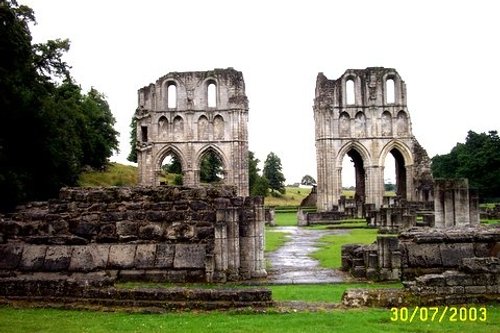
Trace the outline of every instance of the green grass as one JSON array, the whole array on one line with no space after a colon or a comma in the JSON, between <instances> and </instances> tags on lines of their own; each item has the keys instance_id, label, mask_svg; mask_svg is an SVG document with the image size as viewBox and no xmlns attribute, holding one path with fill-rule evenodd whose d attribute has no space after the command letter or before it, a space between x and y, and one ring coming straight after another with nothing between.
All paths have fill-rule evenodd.
<instances>
[{"instance_id":1,"label":"green grass","mask_svg":"<svg viewBox=\"0 0 500 333\"><path fill-rule=\"evenodd\" d=\"M272 252L276 250L280 247L286 242L289 237L286 232L272 230L272 227L266 227L265 236L265 252Z\"/></svg>"},{"instance_id":2,"label":"green grass","mask_svg":"<svg viewBox=\"0 0 500 333\"><path fill-rule=\"evenodd\" d=\"M302 200L310 193L310 189L306 188L292 187L285 187L285 194L278 196L280 197L269 196L265 197L264 202L265 206L299 206Z\"/></svg>"},{"instance_id":3,"label":"green grass","mask_svg":"<svg viewBox=\"0 0 500 333\"><path fill-rule=\"evenodd\" d=\"M114 186L133 186L137 184L137 167L115 163L110 163L105 171L93 171L83 172L80 176L78 182L80 186L85 187Z\"/></svg>"},{"instance_id":4,"label":"green grass","mask_svg":"<svg viewBox=\"0 0 500 333\"><path fill-rule=\"evenodd\" d=\"M276 212L275 215L275 221L277 226L297 226L297 213L295 212L288 212L282 213Z\"/></svg>"},{"instance_id":5,"label":"green grass","mask_svg":"<svg viewBox=\"0 0 500 333\"><path fill-rule=\"evenodd\" d=\"M356 309L313 312L294 312L280 313L276 311L267 311L263 313L241 312L190 312L155 314L131 314L120 312L100 312L48 309L16 309L4 306L0 307L0 333L21 332L25 333L38 332L68 333L79 332L97 333L106 332L118 332L122 333L135 332L147 333L152 332L208 332L212 333L225 332L241 333L250 332L288 332L293 333L316 332L320 333L325 332L368 332L372 333L387 332L483 332L500 333L500 306L487 306L488 316L487 322L450 322L446 321L433 323L416 321L412 323L404 322L394 322L390 321L391 313L388 309Z\"/></svg>"},{"instance_id":6,"label":"green grass","mask_svg":"<svg viewBox=\"0 0 500 333\"><path fill-rule=\"evenodd\" d=\"M320 266L328 268L341 268L341 248L343 244L359 243L370 244L376 240L377 233L377 229L352 229L347 233L343 234L323 236L318 242L321 246L318 250L312 253L312 257L320 261Z\"/></svg>"},{"instance_id":7,"label":"green grass","mask_svg":"<svg viewBox=\"0 0 500 333\"><path fill-rule=\"evenodd\" d=\"M342 295L346 289L355 288L402 288L402 283L336 283L334 284L317 284L295 285L272 285L268 286L272 291L272 296L274 301L298 301L311 302L340 303Z\"/></svg>"},{"instance_id":8,"label":"green grass","mask_svg":"<svg viewBox=\"0 0 500 333\"><path fill-rule=\"evenodd\" d=\"M483 224L492 225L496 224L500 224L500 219L483 219L479 221Z\"/></svg>"}]
</instances>

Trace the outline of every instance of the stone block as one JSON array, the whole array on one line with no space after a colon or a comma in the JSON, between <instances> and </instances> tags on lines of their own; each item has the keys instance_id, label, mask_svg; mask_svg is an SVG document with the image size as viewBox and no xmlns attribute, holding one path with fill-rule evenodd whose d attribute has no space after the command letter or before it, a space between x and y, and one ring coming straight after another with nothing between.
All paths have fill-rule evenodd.
<instances>
[{"instance_id":1,"label":"stone block","mask_svg":"<svg viewBox=\"0 0 500 333\"><path fill-rule=\"evenodd\" d=\"M206 245L202 244L177 244L175 247L174 268L199 268L204 269L205 265L206 249Z\"/></svg>"},{"instance_id":2,"label":"stone block","mask_svg":"<svg viewBox=\"0 0 500 333\"><path fill-rule=\"evenodd\" d=\"M21 261L20 262L19 267L21 270L32 271L39 271L43 269L44 261L47 249L47 246L31 245L25 245L24 248Z\"/></svg>"},{"instance_id":3,"label":"stone block","mask_svg":"<svg viewBox=\"0 0 500 333\"><path fill-rule=\"evenodd\" d=\"M131 244L122 244L118 245L111 245L110 250L108 264L108 268L114 268L119 269L132 268L134 264L135 254L137 245Z\"/></svg>"},{"instance_id":4,"label":"stone block","mask_svg":"<svg viewBox=\"0 0 500 333\"><path fill-rule=\"evenodd\" d=\"M175 245L173 244L157 244L155 263L155 267L160 268L169 268L173 267L175 250Z\"/></svg>"},{"instance_id":5,"label":"stone block","mask_svg":"<svg viewBox=\"0 0 500 333\"><path fill-rule=\"evenodd\" d=\"M23 246L15 244L6 244L4 245L0 245L0 270L7 270L16 269L20 262L23 250Z\"/></svg>"},{"instance_id":6,"label":"stone block","mask_svg":"<svg viewBox=\"0 0 500 333\"><path fill-rule=\"evenodd\" d=\"M486 286L466 286L465 289L465 293L470 294L482 294L486 293Z\"/></svg>"},{"instance_id":7,"label":"stone block","mask_svg":"<svg viewBox=\"0 0 500 333\"><path fill-rule=\"evenodd\" d=\"M110 245L93 244L86 246L74 246L72 254L69 269L71 271L87 272L106 268L108 262L110 249Z\"/></svg>"},{"instance_id":8,"label":"stone block","mask_svg":"<svg viewBox=\"0 0 500 333\"><path fill-rule=\"evenodd\" d=\"M47 271L66 271L68 270L71 258L71 254L73 249L71 246L49 246L47 249L44 262L43 268Z\"/></svg>"},{"instance_id":9,"label":"stone block","mask_svg":"<svg viewBox=\"0 0 500 333\"><path fill-rule=\"evenodd\" d=\"M470 275L458 272L459 271L447 271L442 274L445 280L446 287L447 286L458 286L471 285L472 283L472 279Z\"/></svg>"},{"instance_id":10,"label":"stone block","mask_svg":"<svg viewBox=\"0 0 500 333\"><path fill-rule=\"evenodd\" d=\"M134 266L139 269L155 268L156 251L157 245L155 244L138 244L135 257L135 262Z\"/></svg>"},{"instance_id":11,"label":"stone block","mask_svg":"<svg viewBox=\"0 0 500 333\"><path fill-rule=\"evenodd\" d=\"M431 267L442 266L442 261L439 249L439 244L406 244L406 252L408 256L408 266L413 267Z\"/></svg>"},{"instance_id":12,"label":"stone block","mask_svg":"<svg viewBox=\"0 0 500 333\"><path fill-rule=\"evenodd\" d=\"M472 243L458 243L454 244L440 244L439 248L442 260L442 265L445 267L458 267L462 263L462 259L474 257L474 251Z\"/></svg>"},{"instance_id":13,"label":"stone block","mask_svg":"<svg viewBox=\"0 0 500 333\"><path fill-rule=\"evenodd\" d=\"M446 283L445 279L442 274L427 274L416 278L417 285L421 286L432 287L436 286L437 287L445 287Z\"/></svg>"},{"instance_id":14,"label":"stone block","mask_svg":"<svg viewBox=\"0 0 500 333\"><path fill-rule=\"evenodd\" d=\"M163 235L163 230L161 226L161 225L154 223L149 223L147 224L139 227L139 237L140 239L149 240L160 240Z\"/></svg>"},{"instance_id":15,"label":"stone block","mask_svg":"<svg viewBox=\"0 0 500 333\"><path fill-rule=\"evenodd\" d=\"M116 224L116 231L119 236L131 236L129 235L137 236L138 232L138 223L136 222L130 221L126 220L128 221L124 221L118 222Z\"/></svg>"}]
</instances>

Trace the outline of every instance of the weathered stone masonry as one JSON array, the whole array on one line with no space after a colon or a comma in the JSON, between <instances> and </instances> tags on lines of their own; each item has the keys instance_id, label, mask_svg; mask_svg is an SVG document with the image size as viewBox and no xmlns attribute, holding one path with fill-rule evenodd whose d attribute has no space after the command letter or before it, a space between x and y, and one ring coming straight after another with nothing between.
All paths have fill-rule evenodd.
<instances>
[{"instance_id":1,"label":"weathered stone masonry","mask_svg":"<svg viewBox=\"0 0 500 333\"><path fill-rule=\"evenodd\" d=\"M59 199L43 204L32 204L0 222L0 276L14 276L26 274L56 272L62 274L102 272L123 280L148 280L178 282L194 281L205 282L218 282L262 277L266 275L263 254L263 241L264 215L262 198L237 197L235 187L218 187L196 188L161 186L163 187L109 188L87 189L66 188L61 190Z\"/></svg>"},{"instance_id":2,"label":"weathered stone masonry","mask_svg":"<svg viewBox=\"0 0 500 333\"><path fill-rule=\"evenodd\" d=\"M242 73L231 68L199 72L171 72L160 78L154 84L141 88L138 92L138 107L135 114L137 122L137 152L139 172L139 184L144 185L160 185L159 176L163 160L170 154L176 155L182 166L183 184L187 186L196 186L200 184L200 164L203 157L209 151L216 154L222 162L224 173L224 184L237 186L238 195L249 196L247 159L248 151L248 100L245 94L245 85ZM212 87L213 96L208 95ZM209 97L213 98L212 104Z\"/></svg>"}]
</instances>

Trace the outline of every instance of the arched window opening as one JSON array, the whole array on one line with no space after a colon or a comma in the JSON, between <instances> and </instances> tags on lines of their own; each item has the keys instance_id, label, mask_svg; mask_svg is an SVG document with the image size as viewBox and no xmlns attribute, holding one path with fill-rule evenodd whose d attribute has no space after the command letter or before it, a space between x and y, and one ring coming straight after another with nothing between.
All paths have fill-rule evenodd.
<instances>
[{"instance_id":1,"label":"arched window opening","mask_svg":"<svg viewBox=\"0 0 500 333\"><path fill-rule=\"evenodd\" d=\"M148 127L146 126L141 126L141 141L144 142L148 142Z\"/></svg>"},{"instance_id":2,"label":"arched window opening","mask_svg":"<svg viewBox=\"0 0 500 333\"><path fill-rule=\"evenodd\" d=\"M396 173L395 169L396 165L396 162L392 154L387 154L384 165L384 172L383 176L384 182L384 192L385 192L384 196L388 197L392 197L396 195Z\"/></svg>"},{"instance_id":3,"label":"arched window opening","mask_svg":"<svg viewBox=\"0 0 500 333\"><path fill-rule=\"evenodd\" d=\"M346 112L342 112L339 118L339 135L342 137L348 137L350 136L351 128L350 130L351 124L351 120L349 114Z\"/></svg>"},{"instance_id":4,"label":"arched window opening","mask_svg":"<svg viewBox=\"0 0 500 333\"><path fill-rule=\"evenodd\" d=\"M342 188L343 194L346 198L344 210L347 214L357 218L364 218L365 188L365 179L366 177L363 160L360 154L356 150L352 149L343 158L341 177L342 181Z\"/></svg>"},{"instance_id":5,"label":"arched window opening","mask_svg":"<svg viewBox=\"0 0 500 333\"><path fill-rule=\"evenodd\" d=\"M183 179L182 166L181 162L179 158L175 153L169 152L165 157L162 162L160 174L159 179L161 185L183 185Z\"/></svg>"},{"instance_id":6,"label":"arched window opening","mask_svg":"<svg viewBox=\"0 0 500 333\"><path fill-rule=\"evenodd\" d=\"M168 121L166 117L164 116L163 116L159 119L158 126L158 133L160 138L163 139L167 138L168 132Z\"/></svg>"},{"instance_id":7,"label":"arched window opening","mask_svg":"<svg viewBox=\"0 0 500 333\"><path fill-rule=\"evenodd\" d=\"M387 111L384 111L382 114L382 136L391 136L392 134L392 118L391 114Z\"/></svg>"},{"instance_id":8,"label":"arched window opening","mask_svg":"<svg viewBox=\"0 0 500 333\"><path fill-rule=\"evenodd\" d=\"M176 116L174 119L173 123L174 131L174 138L177 140L183 138L184 134L184 127L183 120L181 116Z\"/></svg>"},{"instance_id":9,"label":"arched window opening","mask_svg":"<svg viewBox=\"0 0 500 333\"><path fill-rule=\"evenodd\" d=\"M405 160L402 153L397 149L395 148L391 150L391 154L393 158L393 165L395 184L396 185L394 191L397 196L403 199L406 199L406 173ZM388 160L390 160L389 155L386 159L386 165Z\"/></svg>"},{"instance_id":10,"label":"arched window opening","mask_svg":"<svg viewBox=\"0 0 500 333\"><path fill-rule=\"evenodd\" d=\"M346 82L346 101L347 105L351 105L355 104L355 89L354 80L352 79L348 79Z\"/></svg>"},{"instance_id":11,"label":"arched window opening","mask_svg":"<svg viewBox=\"0 0 500 333\"><path fill-rule=\"evenodd\" d=\"M224 173L222 159L216 152L210 149L203 154L201 159L199 168L200 172L200 183L221 183L224 178Z\"/></svg>"},{"instance_id":12,"label":"arched window opening","mask_svg":"<svg viewBox=\"0 0 500 333\"><path fill-rule=\"evenodd\" d=\"M404 135L408 134L409 127L407 114L403 111L400 111L397 116L397 134L400 135Z\"/></svg>"},{"instance_id":13,"label":"arched window opening","mask_svg":"<svg viewBox=\"0 0 500 333\"><path fill-rule=\"evenodd\" d=\"M167 92L167 107L170 108L176 108L177 106L177 92L176 85L172 83L168 85Z\"/></svg>"},{"instance_id":14,"label":"arched window opening","mask_svg":"<svg viewBox=\"0 0 500 333\"><path fill-rule=\"evenodd\" d=\"M390 78L386 80L386 89L385 93L386 101L387 104L391 104L395 103L395 84L394 79Z\"/></svg>"},{"instance_id":15,"label":"arched window opening","mask_svg":"<svg viewBox=\"0 0 500 333\"><path fill-rule=\"evenodd\" d=\"M201 140L208 140L209 138L209 122L207 118L203 115L199 117L197 125L198 133L198 139Z\"/></svg>"},{"instance_id":16,"label":"arched window opening","mask_svg":"<svg viewBox=\"0 0 500 333\"><path fill-rule=\"evenodd\" d=\"M207 90L208 98L208 107L216 107L217 105L217 88L215 83L213 82L211 82L208 86Z\"/></svg>"},{"instance_id":17,"label":"arched window opening","mask_svg":"<svg viewBox=\"0 0 500 333\"><path fill-rule=\"evenodd\" d=\"M224 139L224 121L222 117L223 116L217 115L214 119L214 139L219 140Z\"/></svg>"}]
</instances>

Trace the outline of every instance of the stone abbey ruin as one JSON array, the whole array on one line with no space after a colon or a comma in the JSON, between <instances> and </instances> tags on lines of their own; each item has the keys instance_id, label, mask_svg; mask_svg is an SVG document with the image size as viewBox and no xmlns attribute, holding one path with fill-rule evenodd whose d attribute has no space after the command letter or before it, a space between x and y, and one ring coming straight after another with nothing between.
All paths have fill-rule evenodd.
<instances>
[{"instance_id":1,"label":"stone abbey ruin","mask_svg":"<svg viewBox=\"0 0 500 333\"><path fill-rule=\"evenodd\" d=\"M247 124L248 120L248 100L245 94L245 86L242 73L230 68L203 72L173 72L159 78L157 82L139 90L138 95L139 105L136 113L137 125L139 180L140 185L158 185L162 162L168 154L174 154L182 165L183 184L187 186L198 186L200 182L200 166L202 157L209 151L215 153L222 162L224 173L224 183L236 186L238 195L248 196L248 168L247 164L248 146Z\"/></svg>"},{"instance_id":2,"label":"stone abbey ruin","mask_svg":"<svg viewBox=\"0 0 500 333\"><path fill-rule=\"evenodd\" d=\"M245 306L268 306L272 304L270 291L263 288L226 290L208 289L143 289L125 290L113 287L117 281L131 281L221 283L265 278L264 237L265 212L263 198L249 197L248 172L248 102L242 73L229 68L202 72L171 72L138 91L137 126L137 149L140 186L131 188L64 188L57 199L26 204L9 215L0 216L0 300L4 302L28 300L32 302L173 308L211 308ZM357 278L372 280L401 280L405 286L404 290L382 291L355 290L346 293L343 302L348 305L438 304L498 300L500 295L500 233L498 228L479 226L478 194L469 188L467 179L433 179L430 170L430 159L413 135L404 82L395 69L375 67L361 70L347 70L338 80L329 80L320 72L317 78L314 105L318 180L317 191L312 193L310 201L316 196L316 212L298 211L298 224L339 223L345 217L364 217L370 227L378 228L381 233L373 245L350 244L342 247L342 269ZM215 154L223 165L223 185L214 186L200 184L200 161L209 153ZM183 186L161 185L162 163L173 154L182 166ZM353 159L356 178L355 198L342 197L342 163L345 158ZM392 153L396 164L396 197L385 197L383 174L385 158Z\"/></svg>"}]
</instances>

